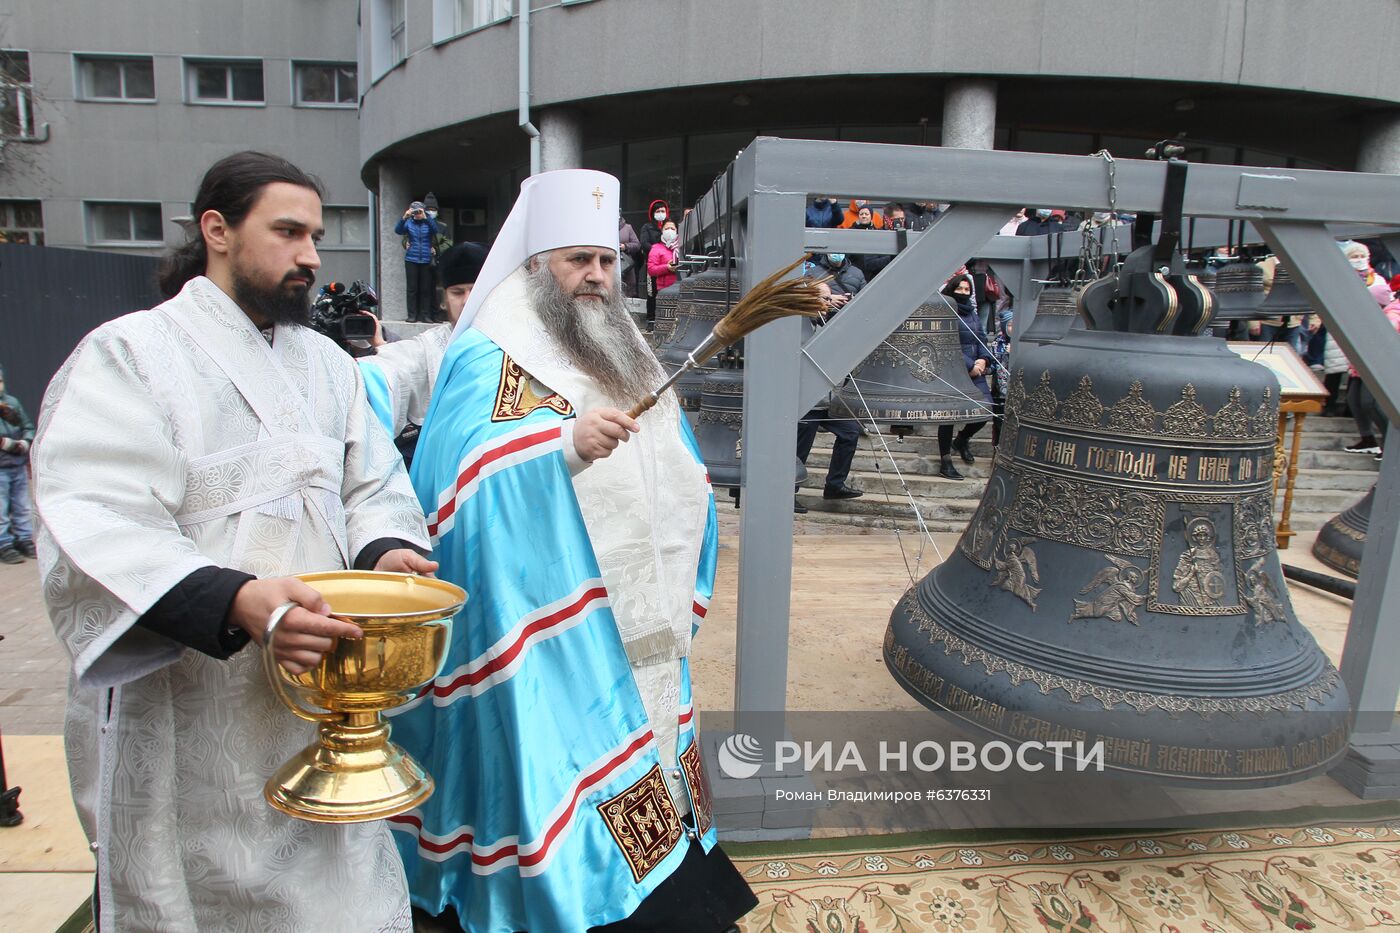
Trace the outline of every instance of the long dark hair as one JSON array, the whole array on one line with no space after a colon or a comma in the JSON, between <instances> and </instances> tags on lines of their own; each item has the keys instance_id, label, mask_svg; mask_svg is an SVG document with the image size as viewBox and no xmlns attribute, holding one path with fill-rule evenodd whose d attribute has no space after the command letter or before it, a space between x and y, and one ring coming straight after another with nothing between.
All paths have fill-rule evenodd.
<instances>
[{"instance_id":1,"label":"long dark hair","mask_svg":"<svg viewBox=\"0 0 1400 933\"><path fill-rule=\"evenodd\" d=\"M218 211L231 227L238 227L246 218L264 187L271 183L282 182L308 188L324 199L325 193L321 181L281 157L257 151L243 151L223 158L210 167L202 179L193 207L193 221L185 243L166 255L158 275L158 285L164 298L174 297L189 280L206 272L208 254L199 219L209 210Z\"/></svg>"}]
</instances>

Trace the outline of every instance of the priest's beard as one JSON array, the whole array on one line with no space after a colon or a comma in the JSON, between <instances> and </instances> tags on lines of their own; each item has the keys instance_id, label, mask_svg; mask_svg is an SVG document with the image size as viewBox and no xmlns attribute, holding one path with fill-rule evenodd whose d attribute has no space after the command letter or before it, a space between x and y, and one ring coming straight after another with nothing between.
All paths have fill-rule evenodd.
<instances>
[{"instance_id":1,"label":"priest's beard","mask_svg":"<svg viewBox=\"0 0 1400 933\"><path fill-rule=\"evenodd\" d=\"M611 400L628 404L640 401L664 381L664 374L645 344L635 323L627 312L617 288L607 292L590 285L583 285L573 296L564 293L545 261L531 269L527 267L528 289L531 305L548 331L559 343L577 368L592 378ZM603 300L581 299L578 295L601 295Z\"/></svg>"},{"instance_id":2,"label":"priest's beard","mask_svg":"<svg viewBox=\"0 0 1400 933\"><path fill-rule=\"evenodd\" d=\"M260 319L269 325L307 326L310 321L310 289L315 277L311 269L301 268L290 271L274 286L270 288L260 285L244 275L235 264L231 270L233 299L247 313L256 320ZM301 279L305 279L308 284L302 284Z\"/></svg>"}]
</instances>

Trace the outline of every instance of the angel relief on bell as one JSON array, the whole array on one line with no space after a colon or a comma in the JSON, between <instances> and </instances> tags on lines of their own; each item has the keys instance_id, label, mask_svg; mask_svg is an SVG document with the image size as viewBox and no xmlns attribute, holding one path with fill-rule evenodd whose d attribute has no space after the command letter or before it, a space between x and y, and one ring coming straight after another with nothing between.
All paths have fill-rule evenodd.
<instances>
[{"instance_id":1,"label":"angel relief on bell","mask_svg":"<svg viewBox=\"0 0 1400 933\"><path fill-rule=\"evenodd\" d=\"M1105 553L1109 566L1101 569L1079 592L1083 599L1077 597L1071 619L1103 618L1116 622L1128 622L1139 626L1138 610L1146 601L1146 595L1143 591L1146 575L1143 570L1126 559Z\"/></svg>"}]
</instances>

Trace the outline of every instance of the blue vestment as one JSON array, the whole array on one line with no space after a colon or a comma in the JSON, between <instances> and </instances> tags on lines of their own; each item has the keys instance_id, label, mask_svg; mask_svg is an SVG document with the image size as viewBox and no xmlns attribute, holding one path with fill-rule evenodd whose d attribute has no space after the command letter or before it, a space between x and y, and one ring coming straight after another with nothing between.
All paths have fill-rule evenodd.
<instances>
[{"instance_id":1,"label":"blue vestment","mask_svg":"<svg viewBox=\"0 0 1400 933\"><path fill-rule=\"evenodd\" d=\"M677 760L663 762L625 651L563 454L562 435L573 428L573 407L559 394L539 395L499 345L477 330L466 330L447 349L413 464L412 479L429 522L440 576L465 588L469 601L454 622L448 660L435 684L393 718L393 737L436 778L437 791L420 809L392 818L415 904L435 915L452 903L465 927L474 931L578 931L624 918L681 863L692 834L707 852L716 840L695 726L687 662L682 657ZM712 594L718 541L712 495L695 579L694 624L698 626ZM664 782L663 767L682 776L691 804L693 830L681 819ZM683 417L684 443L698 462L700 453Z\"/></svg>"}]
</instances>

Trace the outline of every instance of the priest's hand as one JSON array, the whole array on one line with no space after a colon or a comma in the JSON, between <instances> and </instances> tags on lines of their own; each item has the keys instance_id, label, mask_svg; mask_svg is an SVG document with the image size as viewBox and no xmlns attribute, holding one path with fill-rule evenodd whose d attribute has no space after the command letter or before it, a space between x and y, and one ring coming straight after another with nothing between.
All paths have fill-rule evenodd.
<instances>
[{"instance_id":1,"label":"priest's hand","mask_svg":"<svg viewBox=\"0 0 1400 933\"><path fill-rule=\"evenodd\" d=\"M590 410L575 419L573 434L574 449L581 459L590 462L607 457L622 443L630 439L630 434L640 431L640 425L620 409L604 407Z\"/></svg>"},{"instance_id":2,"label":"priest's hand","mask_svg":"<svg viewBox=\"0 0 1400 933\"><path fill-rule=\"evenodd\" d=\"M430 575L438 569L439 563L423 557L413 550L406 548L389 550L381 556L375 566L376 571L407 573Z\"/></svg>"},{"instance_id":3,"label":"priest's hand","mask_svg":"<svg viewBox=\"0 0 1400 933\"><path fill-rule=\"evenodd\" d=\"M264 642L265 631L271 614L280 606L291 601L299 605L288 612L278 625L275 643L276 660L290 673L299 674L311 669L332 646L335 637L361 638L362 631L353 624L329 617L330 607L316 590L296 578L281 577L248 581L240 587L229 610L229 622L242 628L261 646Z\"/></svg>"}]
</instances>

